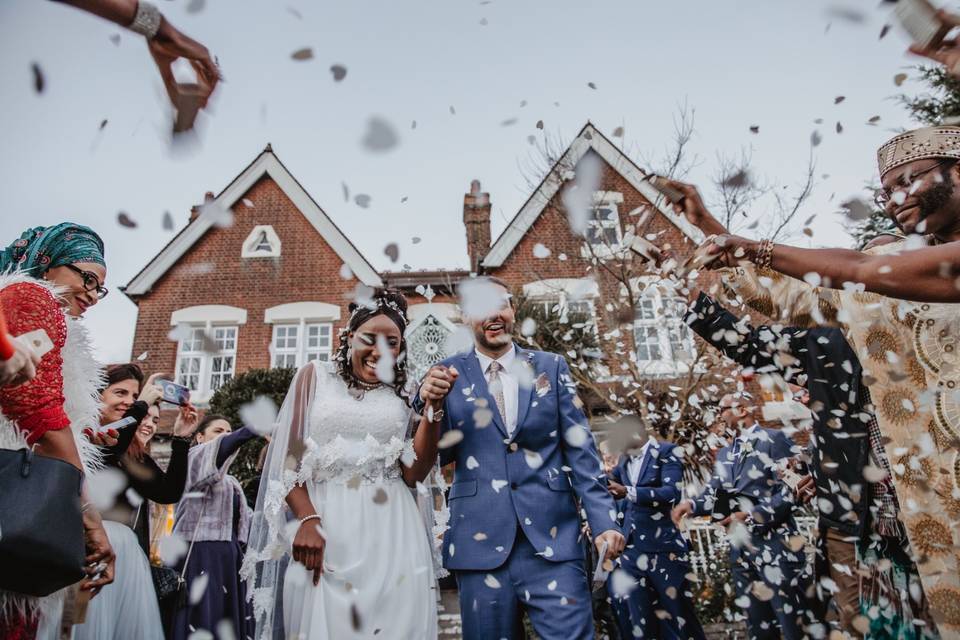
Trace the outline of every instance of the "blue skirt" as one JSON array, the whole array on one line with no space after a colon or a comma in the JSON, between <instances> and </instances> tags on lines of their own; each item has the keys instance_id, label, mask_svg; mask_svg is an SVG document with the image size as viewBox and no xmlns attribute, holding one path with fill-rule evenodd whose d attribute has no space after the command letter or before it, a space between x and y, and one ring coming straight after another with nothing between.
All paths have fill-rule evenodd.
<instances>
[{"instance_id":1,"label":"blue skirt","mask_svg":"<svg viewBox=\"0 0 960 640\"><path fill-rule=\"evenodd\" d=\"M218 639L217 626L224 620L230 621L236 640L253 639L255 631L255 623L251 606L246 597L246 584L238 577L244 551L238 541L200 541L195 543L188 563L185 577L188 593L195 578L203 574L208 575L208 583L202 599L194 605L188 604L176 612L172 629L172 640L186 640L194 630L207 629ZM182 568L182 559L177 568L179 572Z\"/></svg>"}]
</instances>

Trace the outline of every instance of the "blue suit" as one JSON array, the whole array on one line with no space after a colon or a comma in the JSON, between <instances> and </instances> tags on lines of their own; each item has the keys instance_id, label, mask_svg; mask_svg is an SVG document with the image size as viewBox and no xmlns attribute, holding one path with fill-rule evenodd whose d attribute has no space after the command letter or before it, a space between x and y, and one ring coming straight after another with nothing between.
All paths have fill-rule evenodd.
<instances>
[{"instance_id":1,"label":"blue suit","mask_svg":"<svg viewBox=\"0 0 960 640\"><path fill-rule=\"evenodd\" d=\"M721 489L735 497L734 510L750 512L754 523L748 526L750 539L743 546L731 545L730 554L736 593L749 599L747 614L750 637L764 640L780 638L791 640L804 637L803 620L806 613L806 600L801 580L806 558L803 548L793 551L787 542L799 534L793 516L795 505L792 491L780 480L776 466L779 460L795 455L795 445L782 431L758 426L736 456L732 445L723 447L717 454L715 471L704 491L694 501L694 515L708 515L711 511L715 497ZM767 599L755 597L754 582L761 582L773 595Z\"/></svg>"},{"instance_id":2,"label":"blue suit","mask_svg":"<svg viewBox=\"0 0 960 640\"><path fill-rule=\"evenodd\" d=\"M688 545L670 518L671 509L680 500L683 469L681 460L675 455L675 444L650 441L644 456L636 484L631 484L628 469L629 456L624 456L610 474L616 482L635 489L636 501L623 500L624 528L627 547L620 561L621 567L639 583L619 604L621 633L625 637L634 637L634 628L642 631L642 637L670 640L701 639L705 637L690 596L690 585L686 577L691 570L687 557ZM623 614L624 608L629 613L628 620Z\"/></svg>"},{"instance_id":3,"label":"blue suit","mask_svg":"<svg viewBox=\"0 0 960 640\"><path fill-rule=\"evenodd\" d=\"M576 498L595 535L610 529L618 530L615 505L606 488L606 477L566 362L560 355L517 348L517 364L528 368L532 385L520 383L517 425L512 435L507 432L474 351L450 357L440 364L456 367L460 375L445 399L442 432L458 431L463 438L440 453L441 464L456 462L454 480L449 493L450 523L443 540L443 564L457 575L465 640L522 637L520 609L526 609L539 636L545 640L574 638L593 639L593 627ZM423 410L418 396L413 408Z\"/></svg>"}]
</instances>

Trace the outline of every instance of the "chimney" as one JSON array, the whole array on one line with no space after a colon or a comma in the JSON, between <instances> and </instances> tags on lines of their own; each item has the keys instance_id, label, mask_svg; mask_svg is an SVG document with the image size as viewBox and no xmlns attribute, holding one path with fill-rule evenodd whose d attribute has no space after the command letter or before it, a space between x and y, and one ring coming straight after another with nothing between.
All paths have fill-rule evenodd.
<instances>
[{"instance_id":1,"label":"chimney","mask_svg":"<svg viewBox=\"0 0 960 640\"><path fill-rule=\"evenodd\" d=\"M464 195L463 220L466 232L467 246L471 272L480 272L480 262L489 250L491 241L490 222L491 208L489 194L481 191L481 185L479 180L472 180L470 192Z\"/></svg>"},{"instance_id":2,"label":"chimney","mask_svg":"<svg viewBox=\"0 0 960 640\"><path fill-rule=\"evenodd\" d=\"M200 215L201 209L203 205L193 205L191 208L191 214L190 212L189 222L193 222ZM205 204L215 199L213 192L207 191L204 197L204 204Z\"/></svg>"}]
</instances>

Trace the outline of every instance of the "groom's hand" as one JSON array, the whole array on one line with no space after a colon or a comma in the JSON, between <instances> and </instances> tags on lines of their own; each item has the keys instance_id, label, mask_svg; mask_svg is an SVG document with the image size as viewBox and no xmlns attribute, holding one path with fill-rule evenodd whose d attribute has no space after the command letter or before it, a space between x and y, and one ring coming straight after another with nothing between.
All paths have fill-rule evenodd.
<instances>
[{"instance_id":1,"label":"groom's hand","mask_svg":"<svg viewBox=\"0 0 960 640\"><path fill-rule=\"evenodd\" d=\"M625 546L625 539L621 532L614 529L609 529L596 537L594 543L599 553L603 543L606 541L607 545L606 559L614 560L621 555Z\"/></svg>"},{"instance_id":2,"label":"groom's hand","mask_svg":"<svg viewBox=\"0 0 960 640\"><path fill-rule=\"evenodd\" d=\"M420 387L419 395L425 404L439 404L444 399L451 389L458 376L458 372L455 368L436 365L428 371Z\"/></svg>"}]
</instances>

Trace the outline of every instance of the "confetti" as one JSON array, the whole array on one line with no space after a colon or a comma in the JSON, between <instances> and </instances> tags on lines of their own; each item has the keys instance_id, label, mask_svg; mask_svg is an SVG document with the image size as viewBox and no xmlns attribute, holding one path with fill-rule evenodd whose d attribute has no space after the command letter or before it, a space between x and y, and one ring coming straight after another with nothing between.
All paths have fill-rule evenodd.
<instances>
[{"instance_id":1,"label":"confetti","mask_svg":"<svg viewBox=\"0 0 960 640\"><path fill-rule=\"evenodd\" d=\"M41 68L37 62L30 63L33 76L35 93L42 94L45 87L45 77Z\"/></svg>"},{"instance_id":2,"label":"confetti","mask_svg":"<svg viewBox=\"0 0 960 640\"><path fill-rule=\"evenodd\" d=\"M335 82L340 82L346 77L347 73L347 69L344 65L340 64L333 64L329 69Z\"/></svg>"},{"instance_id":3,"label":"confetti","mask_svg":"<svg viewBox=\"0 0 960 640\"><path fill-rule=\"evenodd\" d=\"M162 219L162 227L164 231L174 231L174 221L172 215L169 211L164 211Z\"/></svg>"},{"instance_id":4,"label":"confetti","mask_svg":"<svg viewBox=\"0 0 960 640\"><path fill-rule=\"evenodd\" d=\"M399 255L399 248L397 243L390 243L385 246L384 250L384 254L389 257L392 263L396 263L398 259Z\"/></svg>"},{"instance_id":5,"label":"confetti","mask_svg":"<svg viewBox=\"0 0 960 640\"><path fill-rule=\"evenodd\" d=\"M504 480L491 479L491 485L495 492L499 493L501 489L507 486L510 482Z\"/></svg>"},{"instance_id":6,"label":"confetti","mask_svg":"<svg viewBox=\"0 0 960 640\"><path fill-rule=\"evenodd\" d=\"M353 273L351 269L348 264L344 263L339 269L339 273L340 277L344 280L349 280L353 278Z\"/></svg>"},{"instance_id":7,"label":"confetti","mask_svg":"<svg viewBox=\"0 0 960 640\"><path fill-rule=\"evenodd\" d=\"M149 351L145 351L138 356L137 356L136 360L142 362L146 360L149 356Z\"/></svg>"},{"instance_id":8,"label":"confetti","mask_svg":"<svg viewBox=\"0 0 960 640\"><path fill-rule=\"evenodd\" d=\"M421 242L421 238L415 236L411 238L411 243L414 244L418 244Z\"/></svg>"},{"instance_id":9,"label":"confetti","mask_svg":"<svg viewBox=\"0 0 960 640\"><path fill-rule=\"evenodd\" d=\"M541 243L536 243L533 248L533 255L535 258L542 259L549 257L551 253L550 249Z\"/></svg>"},{"instance_id":10,"label":"confetti","mask_svg":"<svg viewBox=\"0 0 960 640\"><path fill-rule=\"evenodd\" d=\"M586 234L593 206L593 195L600 185L603 169L602 162L596 154L590 154L584 156L577 165L573 180L568 182L560 196L566 211L569 224L573 233L582 236Z\"/></svg>"},{"instance_id":11,"label":"confetti","mask_svg":"<svg viewBox=\"0 0 960 640\"><path fill-rule=\"evenodd\" d=\"M239 409L239 416L244 426L261 436L272 434L277 426L278 408L275 402L269 397L265 395L259 395L251 402L241 405Z\"/></svg>"},{"instance_id":12,"label":"confetti","mask_svg":"<svg viewBox=\"0 0 960 640\"><path fill-rule=\"evenodd\" d=\"M594 82L588 82L587 85L590 88L594 90L598 89L597 88Z\"/></svg>"},{"instance_id":13,"label":"confetti","mask_svg":"<svg viewBox=\"0 0 960 640\"><path fill-rule=\"evenodd\" d=\"M892 26L888 24L884 24L881 29L878 39L882 39L886 36L889 31L891 27Z\"/></svg>"},{"instance_id":14,"label":"confetti","mask_svg":"<svg viewBox=\"0 0 960 640\"><path fill-rule=\"evenodd\" d=\"M375 116L369 119L367 123L367 128L362 139L362 146L369 151L379 153L391 150L399 144L399 138L392 124L383 118Z\"/></svg>"},{"instance_id":15,"label":"confetti","mask_svg":"<svg viewBox=\"0 0 960 640\"><path fill-rule=\"evenodd\" d=\"M388 385L393 383L396 376L394 366L395 362L395 358L391 349L384 335L378 332L377 337L377 346L380 356L376 363L375 370L377 378L383 383Z\"/></svg>"},{"instance_id":16,"label":"confetti","mask_svg":"<svg viewBox=\"0 0 960 640\"><path fill-rule=\"evenodd\" d=\"M103 119L99 125L98 130L101 131L106 127L108 123L108 119Z\"/></svg>"},{"instance_id":17,"label":"confetti","mask_svg":"<svg viewBox=\"0 0 960 640\"><path fill-rule=\"evenodd\" d=\"M844 98L846 97L841 95L834 98L834 105L839 104L843 102L846 98Z\"/></svg>"},{"instance_id":18,"label":"confetti","mask_svg":"<svg viewBox=\"0 0 960 640\"><path fill-rule=\"evenodd\" d=\"M378 487L373 498L373 502L376 504L385 504L388 500L388 496L386 492L382 487Z\"/></svg>"},{"instance_id":19,"label":"confetti","mask_svg":"<svg viewBox=\"0 0 960 640\"><path fill-rule=\"evenodd\" d=\"M188 14L195 14L199 13L204 9L205 5L205 0L190 0L187 5L185 9Z\"/></svg>"},{"instance_id":20,"label":"confetti","mask_svg":"<svg viewBox=\"0 0 960 640\"><path fill-rule=\"evenodd\" d=\"M165 566L175 566L186 553L188 548L187 543L178 533L174 532L169 535L162 536L158 543L158 553Z\"/></svg>"},{"instance_id":21,"label":"confetti","mask_svg":"<svg viewBox=\"0 0 960 640\"><path fill-rule=\"evenodd\" d=\"M291 59L298 61L304 61L312 59L314 54L312 48L306 47L307 48L302 48L295 51L291 54Z\"/></svg>"},{"instance_id":22,"label":"confetti","mask_svg":"<svg viewBox=\"0 0 960 640\"><path fill-rule=\"evenodd\" d=\"M460 443L464 437L463 431L456 429L450 429L443 434L436 445L440 449L447 449Z\"/></svg>"},{"instance_id":23,"label":"confetti","mask_svg":"<svg viewBox=\"0 0 960 640\"><path fill-rule=\"evenodd\" d=\"M456 111L453 105L450 105L449 107L449 111L451 115L456 115Z\"/></svg>"},{"instance_id":24,"label":"confetti","mask_svg":"<svg viewBox=\"0 0 960 640\"><path fill-rule=\"evenodd\" d=\"M819 145L822 141L822 137L819 131L815 130L811 133L810 140L810 144L815 147Z\"/></svg>"},{"instance_id":25,"label":"confetti","mask_svg":"<svg viewBox=\"0 0 960 640\"><path fill-rule=\"evenodd\" d=\"M502 121L501 121L500 125L504 127L512 126L517 123L518 119L514 117L515 118L509 118Z\"/></svg>"},{"instance_id":26,"label":"confetti","mask_svg":"<svg viewBox=\"0 0 960 640\"><path fill-rule=\"evenodd\" d=\"M759 132L759 126L757 125L753 125L749 127L750 132L754 134L758 134Z\"/></svg>"},{"instance_id":27,"label":"confetti","mask_svg":"<svg viewBox=\"0 0 960 640\"><path fill-rule=\"evenodd\" d=\"M487 574L484 580L484 584L488 587L492 589L498 589L502 586L499 581L496 577L491 574Z\"/></svg>"},{"instance_id":28,"label":"confetti","mask_svg":"<svg viewBox=\"0 0 960 640\"><path fill-rule=\"evenodd\" d=\"M128 228L137 228L137 223L125 212L122 211L117 214L117 223L122 226Z\"/></svg>"},{"instance_id":29,"label":"confetti","mask_svg":"<svg viewBox=\"0 0 960 640\"><path fill-rule=\"evenodd\" d=\"M543 130L544 128L544 124L543 120L538 120L535 126L536 126L537 129Z\"/></svg>"},{"instance_id":30,"label":"confetti","mask_svg":"<svg viewBox=\"0 0 960 640\"><path fill-rule=\"evenodd\" d=\"M613 134L612 132L613 137L618 137L622 138L624 135L624 128L621 126L619 126L614 129Z\"/></svg>"},{"instance_id":31,"label":"confetti","mask_svg":"<svg viewBox=\"0 0 960 640\"><path fill-rule=\"evenodd\" d=\"M192 605L197 605L202 600L207 588L210 574L202 573L193 579L190 586L189 599L189 603Z\"/></svg>"},{"instance_id":32,"label":"confetti","mask_svg":"<svg viewBox=\"0 0 960 640\"><path fill-rule=\"evenodd\" d=\"M479 464L475 457L471 455L467 458L466 462L466 466L468 470L472 470L478 468Z\"/></svg>"},{"instance_id":33,"label":"confetti","mask_svg":"<svg viewBox=\"0 0 960 640\"><path fill-rule=\"evenodd\" d=\"M894 76L893 81L896 86L899 87L907 80L909 74L903 73L899 73Z\"/></svg>"},{"instance_id":34,"label":"confetti","mask_svg":"<svg viewBox=\"0 0 960 640\"><path fill-rule=\"evenodd\" d=\"M116 46L120 46L119 45L121 41L121 37L120 34L113 34L109 36L109 38L110 42Z\"/></svg>"},{"instance_id":35,"label":"confetti","mask_svg":"<svg viewBox=\"0 0 960 640\"><path fill-rule=\"evenodd\" d=\"M836 131L839 135L843 133L843 128L842 124L838 120L835 127Z\"/></svg>"},{"instance_id":36,"label":"confetti","mask_svg":"<svg viewBox=\"0 0 960 640\"><path fill-rule=\"evenodd\" d=\"M356 205L360 207L365 209L369 207L371 203L372 199L370 195L364 194L358 194L354 196L354 201Z\"/></svg>"}]
</instances>

